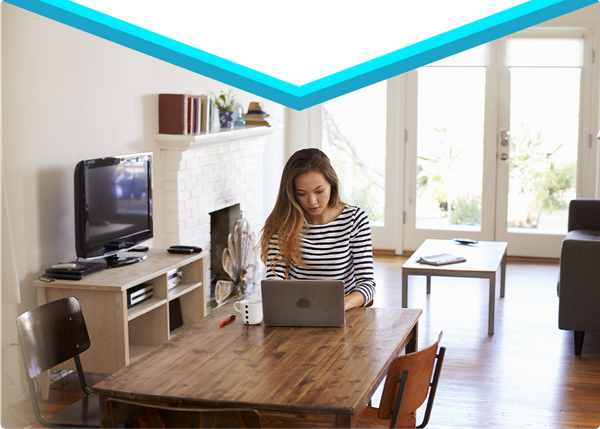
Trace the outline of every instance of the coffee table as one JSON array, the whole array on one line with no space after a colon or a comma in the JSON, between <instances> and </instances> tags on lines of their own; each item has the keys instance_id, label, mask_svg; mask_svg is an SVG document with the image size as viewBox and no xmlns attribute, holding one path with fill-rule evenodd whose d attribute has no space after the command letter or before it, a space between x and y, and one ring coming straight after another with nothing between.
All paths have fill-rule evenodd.
<instances>
[{"instance_id":1,"label":"coffee table","mask_svg":"<svg viewBox=\"0 0 600 429\"><path fill-rule=\"evenodd\" d=\"M408 304L408 275L422 275L427 276L427 293L431 293L431 276L483 278L489 280L489 301L488 334L494 334L496 279L498 269L501 273L500 297L504 297L505 289L507 242L480 241L476 244L465 245L457 243L451 240L427 239L402 266L402 307L406 308ZM420 257L432 255L442 253L448 253L466 258L465 262L439 266L430 265L417 262Z\"/></svg>"}]
</instances>

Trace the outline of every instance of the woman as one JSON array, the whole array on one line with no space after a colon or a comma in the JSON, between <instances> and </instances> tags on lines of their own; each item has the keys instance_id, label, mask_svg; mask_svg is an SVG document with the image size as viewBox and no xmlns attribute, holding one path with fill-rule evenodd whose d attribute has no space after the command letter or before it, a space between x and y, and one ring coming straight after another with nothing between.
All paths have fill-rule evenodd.
<instances>
[{"instance_id":1,"label":"woman","mask_svg":"<svg viewBox=\"0 0 600 429\"><path fill-rule=\"evenodd\" d=\"M267 268L267 278L298 279L335 279L345 281L345 309L364 306L372 300L375 293L375 284L373 274L372 245L368 217L362 209L341 202L338 177L327 156L317 148L301 149L293 154L284 167L278 196L273 211L267 219L261 235L261 258Z\"/></svg>"}]
</instances>

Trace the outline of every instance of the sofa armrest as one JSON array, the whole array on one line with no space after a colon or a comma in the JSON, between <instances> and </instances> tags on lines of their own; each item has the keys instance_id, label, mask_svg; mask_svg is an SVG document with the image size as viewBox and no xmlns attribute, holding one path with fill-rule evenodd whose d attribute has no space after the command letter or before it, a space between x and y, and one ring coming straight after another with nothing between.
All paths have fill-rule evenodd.
<instances>
[{"instance_id":1,"label":"sofa armrest","mask_svg":"<svg viewBox=\"0 0 600 429\"><path fill-rule=\"evenodd\" d=\"M577 230L591 230L600 231L600 199L574 199L569 203L568 226L568 231Z\"/></svg>"},{"instance_id":2,"label":"sofa armrest","mask_svg":"<svg viewBox=\"0 0 600 429\"><path fill-rule=\"evenodd\" d=\"M590 235L590 239L572 239L568 237L563 241L561 252L559 282L559 328L568 330L600 332L600 319L599 315L600 306L600 237Z\"/></svg>"}]
</instances>

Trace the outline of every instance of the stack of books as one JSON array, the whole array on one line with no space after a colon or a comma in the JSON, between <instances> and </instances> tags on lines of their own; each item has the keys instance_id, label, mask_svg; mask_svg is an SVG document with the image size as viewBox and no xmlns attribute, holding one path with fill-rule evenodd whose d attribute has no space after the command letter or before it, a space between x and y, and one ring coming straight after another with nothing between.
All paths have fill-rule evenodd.
<instances>
[{"instance_id":1,"label":"stack of books","mask_svg":"<svg viewBox=\"0 0 600 429\"><path fill-rule=\"evenodd\" d=\"M159 94L159 134L200 134L212 131L212 124L213 100L204 95L170 94Z\"/></svg>"}]
</instances>

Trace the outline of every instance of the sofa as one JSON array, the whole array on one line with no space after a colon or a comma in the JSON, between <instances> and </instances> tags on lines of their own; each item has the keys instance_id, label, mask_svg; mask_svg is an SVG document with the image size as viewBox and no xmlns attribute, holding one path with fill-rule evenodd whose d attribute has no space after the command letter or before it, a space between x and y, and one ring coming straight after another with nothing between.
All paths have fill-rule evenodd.
<instances>
[{"instance_id":1,"label":"sofa","mask_svg":"<svg viewBox=\"0 0 600 429\"><path fill-rule=\"evenodd\" d=\"M570 202L568 217L568 232L562 243L560 257L560 266L558 286L559 306L558 323L559 329L574 331L574 345L575 355L581 355L585 332L600 332L600 199L575 199Z\"/></svg>"}]
</instances>

